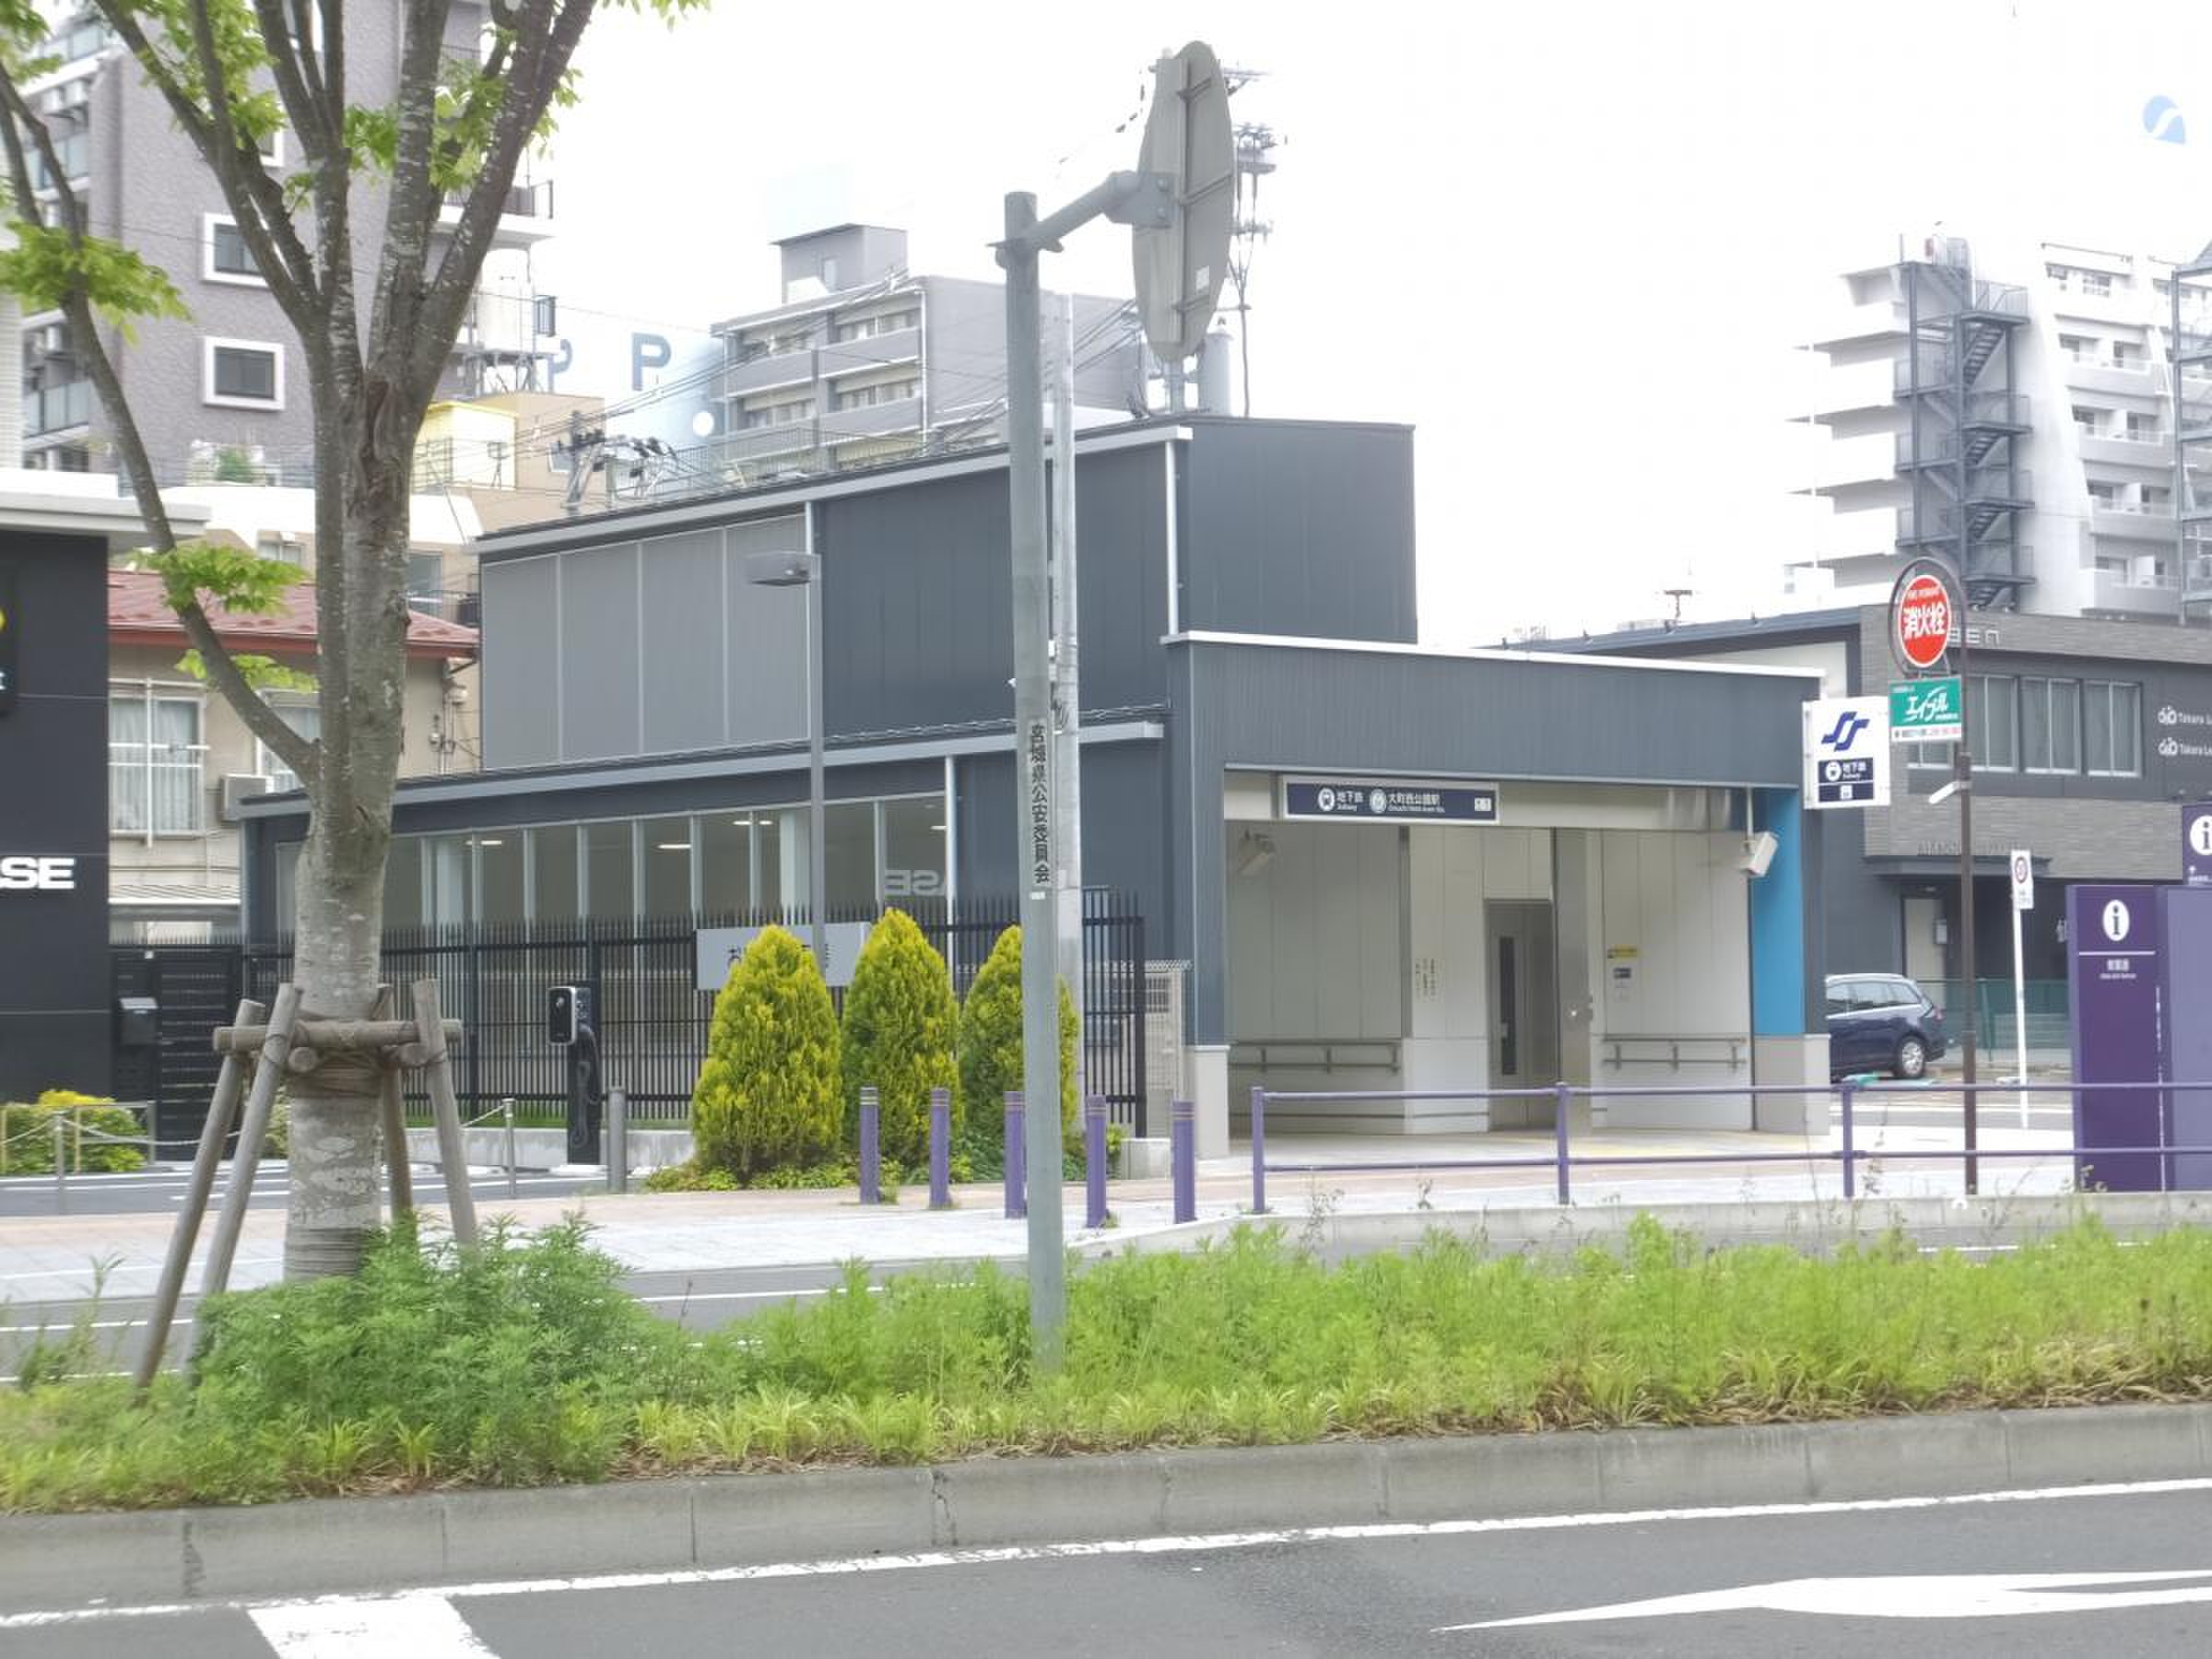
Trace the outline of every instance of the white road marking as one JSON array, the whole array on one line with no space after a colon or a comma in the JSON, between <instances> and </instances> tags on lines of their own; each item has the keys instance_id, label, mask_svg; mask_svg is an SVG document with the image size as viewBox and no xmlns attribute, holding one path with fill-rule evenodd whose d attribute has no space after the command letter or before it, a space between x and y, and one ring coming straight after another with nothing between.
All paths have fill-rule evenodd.
<instances>
[{"instance_id":1,"label":"white road marking","mask_svg":"<svg viewBox=\"0 0 2212 1659\"><path fill-rule=\"evenodd\" d=\"M1355 1542L1644 1525L1667 1523L1881 1512L2212 1491L2212 1477L1921 1497L1607 1512L1418 1523L1376 1523L1246 1532L941 1550L712 1569L701 1568L404 1588L365 1595L224 1600L31 1611L0 1615L0 1630L229 1609L242 1611L390 1601L429 1595L454 1600L765 1581L1032 1561L1215 1552L1306 1543Z\"/></svg>"},{"instance_id":2,"label":"white road marking","mask_svg":"<svg viewBox=\"0 0 2212 1659\"><path fill-rule=\"evenodd\" d=\"M1532 1616L1439 1628L1434 1633L1753 1610L1847 1617L1901 1618L1960 1618L2099 1612L2118 1608L2212 1602L2212 1582L2179 1588L2079 1593L2066 1586L2147 1584L2212 1579L2211 1571L2011 1575L1904 1575L1794 1580Z\"/></svg>"},{"instance_id":3,"label":"white road marking","mask_svg":"<svg viewBox=\"0 0 2212 1659\"><path fill-rule=\"evenodd\" d=\"M479 1640L446 1597L433 1594L412 1594L386 1600L330 1600L250 1609L249 1616L280 1659L478 1659L493 1652Z\"/></svg>"}]
</instances>

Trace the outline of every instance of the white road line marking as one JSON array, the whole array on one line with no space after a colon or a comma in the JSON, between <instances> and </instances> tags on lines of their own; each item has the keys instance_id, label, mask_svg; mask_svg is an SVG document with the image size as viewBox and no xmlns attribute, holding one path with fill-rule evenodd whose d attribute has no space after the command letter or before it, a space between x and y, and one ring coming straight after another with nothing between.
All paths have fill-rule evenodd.
<instances>
[{"instance_id":1,"label":"white road line marking","mask_svg":"<svg viewBox=\"0 0 2212 1659\"><path fill-rule=\"evenodd\" d=\"M389 1600L335 1600L250 1609L249 1616L280 1659L473 1659L492 1654L445 1596L418 1594Z\"/></svg>"},{"instance_id":2,"label":"white road line marking","mask_svg":"<svg viewBox=\"0 0 2212 1659\"><path fill-rule=\"evenodd\" d=\"M2172 1584L2174 1580L2212 1578L2202 1570L2187 1571L2002 1575L1880 1575L1857 1578L1802 1579L1503 1619L1440 1627L1433 1633L1656 1618L1724 1611L1766 1611L1859 1618L1965 1618L2103 1612L2109 1609L2212 1602L2212 1585L2082 1593L2066 1586Z\"/></svg>"},{"instance_id":3,"label":"white road line marking","mask_svg":"<svg viewBox=\"0 0 2212 1659\"><path fill-rule=\"evenodd\" d=\"M688 1569L436 1586L434 1595L451 1600L750 1582L1044 1560L1214 1552L1305 1543L1354 1542L1643 1525L1668 1523L1882 1512L2212 1491L2212 1477L1934 1496L1593 1512L1418 1523L1378 1523L1232 1533L956 1549L713 1569ZM49 1610L0 1615L0 1630L226 1609L241 1611L364 1601L391 1601L434 1593L423 1587L410 1586L371 1595L226 1600Z\"/></svg>"}]
</instances>

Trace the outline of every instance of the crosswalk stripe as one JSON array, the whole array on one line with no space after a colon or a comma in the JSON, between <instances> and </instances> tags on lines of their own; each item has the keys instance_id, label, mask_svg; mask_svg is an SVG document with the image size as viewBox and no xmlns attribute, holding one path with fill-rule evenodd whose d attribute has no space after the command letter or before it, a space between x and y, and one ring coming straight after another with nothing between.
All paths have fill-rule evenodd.
<instances>
[{"instance_id":1,"label":"crosswalk stripe","mask_svg":"<svg viewBox=\"0 0 2212 1659\"><path fill-rule=\"evenodd\" d=\"M496 1659L447 1598L437 1594L415 1594L385 1599L331 1598L249 1609L249 1616L279 1659Z\"/></svg>"}]
</instances>

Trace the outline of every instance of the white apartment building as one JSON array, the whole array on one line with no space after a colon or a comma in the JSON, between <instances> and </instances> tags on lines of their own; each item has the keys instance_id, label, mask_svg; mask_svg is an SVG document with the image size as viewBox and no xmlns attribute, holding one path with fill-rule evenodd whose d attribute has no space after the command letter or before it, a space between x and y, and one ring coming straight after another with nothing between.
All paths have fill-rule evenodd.
<instances>
[{"instance_id":1,"label":"white apartment building","mask_svg":"<svg viewBox=\"0 0 2212 1659\"><path fill-rule=\"evenodd\" d=\"M2171 622L2201 618L2212 598L2212 559L2177 554L2173 263L2139 254L2041 241L1997 258L1938 234L1900 248L1899 258L1843 274L1844 305L1812 343L1824 362L1817 405L1803 417L1826 431L1812 494L1832 504L1817 560L1791 567L1790 586L1854 603L1882 598L1908 558L1930 554L1962 567L1976 608ZM2212 396L2212 381L2183 338L2184 411ZM2200 315L2197 284L2183 282L2184 330Z\"/></svg>"}]
</instances>

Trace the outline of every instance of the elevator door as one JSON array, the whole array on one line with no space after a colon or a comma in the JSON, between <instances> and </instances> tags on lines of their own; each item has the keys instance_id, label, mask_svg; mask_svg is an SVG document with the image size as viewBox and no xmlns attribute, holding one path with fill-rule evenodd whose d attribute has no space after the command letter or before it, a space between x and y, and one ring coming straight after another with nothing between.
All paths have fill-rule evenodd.
<instances>
[{"instance_id":1,"label":"elevator door","mask_svg":"<svg viewBox=\"0 0 2212 1659\"><path fill-rule=\"evenodd\" d=\"M1553 907L1548 901L1493 900L1485 906L1492 1085L1500 1088L1545 1087L1559 1081L1559 1055Z\"/></svg>"}]
</instances>

